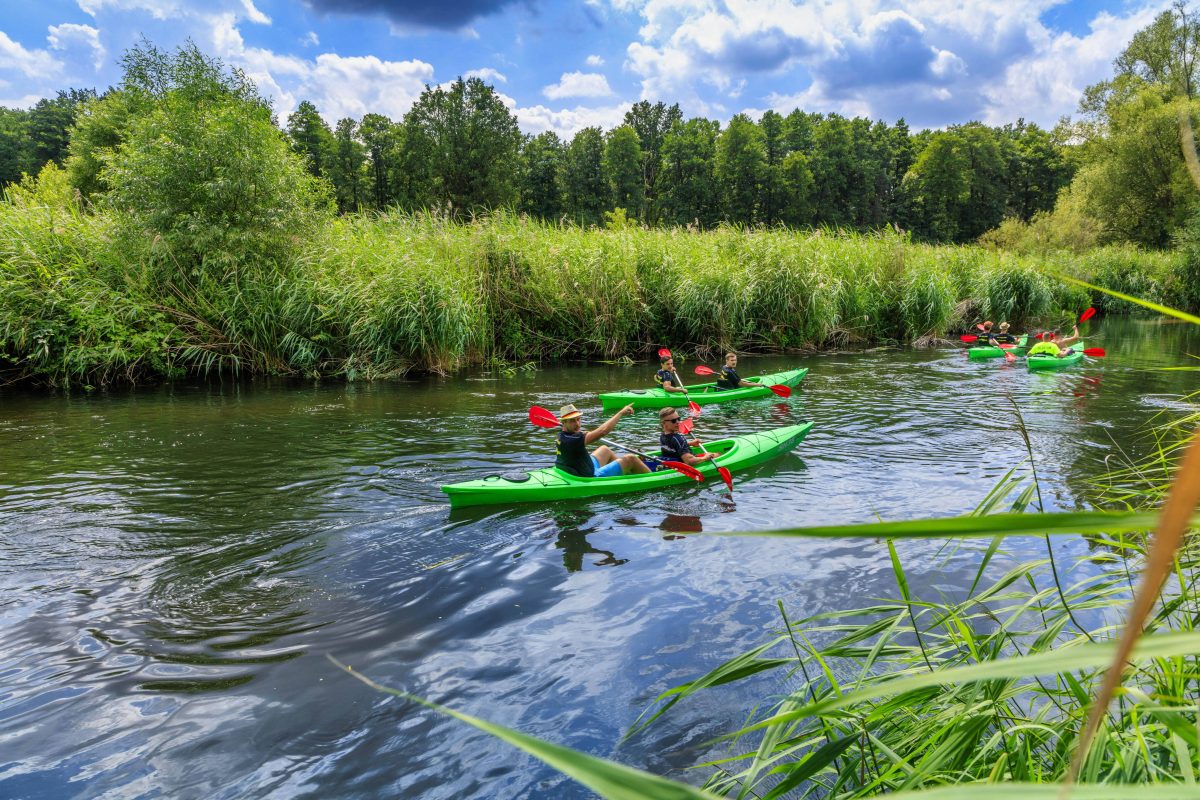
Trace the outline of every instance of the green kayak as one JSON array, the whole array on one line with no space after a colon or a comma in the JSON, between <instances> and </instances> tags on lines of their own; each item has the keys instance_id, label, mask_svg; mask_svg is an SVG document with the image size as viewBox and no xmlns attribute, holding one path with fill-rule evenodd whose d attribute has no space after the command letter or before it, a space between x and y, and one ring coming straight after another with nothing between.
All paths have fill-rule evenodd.
<instances>
[{"instance_id":1,"label":"green kayak","mask_svg":"<svg viewBox=\"0 0 1200 800\"><path fill-rule=\"evenodd\" d=\"M651 473L594 478L581 478L553 467L507 476L491 475L482 479L445 485L440 488L449 496L452 508L476 505L555 501L653 489L694 482L689 478L667 467ZM791 450L808 434L813 422L783 427L759 433L739 436L707 443L707 450L718 454L715 463L734 471L752 466ZM705 462L698 467L708 481L723 485L712 462Z\"/></svg>"},{"instance_id":2,"label":"green kayak","mask_svg":"<svg viewBox=\"0 0 1200 800\"><path fill-rule=\"evenodd\" d=\"M1061 357L1040 354L1026 357L1028 369L1032 371L1061 369L1078 363L1084 356L1083 350L1085 346L1081 340L1070 345L1073 352L1069 355Z\"/></svg>"},{"instance_id":3,"label":"green kayak","mask_svg":"<svg viewBox=\"0 0 1200 800\"><path fill-rule=\"evenodd\" d=\"M746 387L729 390L717 390L714 383L700 383L687 387L689 398L702 406L736 400L772 396L767 386L780 384L791 388L797 385L808 372L807 368L793 370L747 378L748 380L765 384L760 387ZM614 411L631 404L636 408L661 408L671 406L686 406L687 400L682 393L672 393L660 388L654 388L603 393L598 396L605 411Z\"/></svg>"},{"instance_id":4,"label":"green kayak","mask_svg":"<svg viewBox=\"0 0 1200 800\"><path fill-rule=\"evenodd\" d=\"M967 350L968 356L970 360L997 358L1002 357L1006 352L1010 351L1015 354L1019 354L1027 347L1028 335L1023 335L1018 339L1017 344L1003 347L987 345L972 347Z\"/></svg>"}]
</instances>

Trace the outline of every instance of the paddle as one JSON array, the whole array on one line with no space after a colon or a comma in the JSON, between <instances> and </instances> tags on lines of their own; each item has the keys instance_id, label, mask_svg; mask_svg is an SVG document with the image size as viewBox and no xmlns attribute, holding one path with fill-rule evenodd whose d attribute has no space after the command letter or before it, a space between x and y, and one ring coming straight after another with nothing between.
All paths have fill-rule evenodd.
<instances>
[{"instance_id":1,"label":"paddle","mask_svg":"<svg viewBox=\"0 0 1200 800\"><path fill-rule=\"evenodd\" d=\"M972 343L978 340L979 337L974 335L961 335L960 340L965 343Z\"/></svg>"},{"instance_id":2,"label":"paddle","mask_svg":"<svg viewBox=\"0 0 1200 800\"><path fill-rule=\"evenodd\" d=\"M699 416L702 412L701 408L698 404L691 400L686 388L680 379L679 388L683 390L684 395L687 400L689 409L695 416ZM673 358L672 354L670 350L666 348L661 348L658 352L659 358ZM677 379L678 373L674 372Z\"/></svg>"},{"instance_id":3,"label":"paddle","mask_svg":"<svg viewBox=\"0 0 1200 800\"><path fill-rule=\"evenodd\" d=\"M733 492L732 478L728 469L722 466L713 463L717 471L731 493ZM679 430L682 435L686 436L693 432L694 424L690 418L681 421L679 425ZM703 453L709 453L700 440L696 437L696 441Z\"/></svg>"},{"instance_id":4,"label":"paddle","mask_svg":"<svg viewBox=\"0 0 1200 800\"><path fill-rule=\"evenodd\" d=\"M665 461L655 458L635 449L608 439L601 436L600 441L611 446L625 450L646 459L660 463L700 483L704 480L704 475L691 466L675 461ZM542 407L534 406L529 409L529 421L536 426L549 429L561 426L561 421L550 411Z\"/></svg>"},{"instance_id":5,"label":"paddle","mask_svg":"<svg viewBox=\"0 0 1200 800\"><path fill-rule=\"evenodd\" d=\"M791 396L791 389L785 385L779 384L765 386L776 395L782 398L787 398ZM712 376L718 374L710 368L704 365L699 365L694 368L695 374L703 376Z\"/></svg>"}]
</instances>

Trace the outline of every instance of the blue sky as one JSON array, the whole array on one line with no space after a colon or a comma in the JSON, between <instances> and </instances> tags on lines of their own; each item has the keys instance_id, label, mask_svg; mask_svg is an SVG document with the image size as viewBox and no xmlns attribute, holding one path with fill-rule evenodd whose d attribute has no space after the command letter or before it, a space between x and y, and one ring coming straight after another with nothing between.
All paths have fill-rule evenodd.
<instances>
[{"instance_id":1,"label":"blue sky","mask_svg":"<svg viewBox=\"0 0 1200 800\"><path fill-rule=\"evenodd\" d=\"M1024 118L1048 127L1075 110L1083 87L1110 76L1112 61L1135 33L1169 5L1169 0L846 0L427 0L0 0L0 105L25 108L67 86L105 88L120 80L119 55L144 35L160 47L174 47L189 37L207 52L245 70L272 100L282 120L304 99L313 101L330 122L375 111L399 120L426 85L445 83L460 75L479 75L497 88L527 133L553 130L567 137L586 125L615 126L631 103L643 99L680 103L685 115L727 120L732 114L795 109L894 121L903 116L914 130L977 120L998 125Z\"/></svg>"}]
</instances>

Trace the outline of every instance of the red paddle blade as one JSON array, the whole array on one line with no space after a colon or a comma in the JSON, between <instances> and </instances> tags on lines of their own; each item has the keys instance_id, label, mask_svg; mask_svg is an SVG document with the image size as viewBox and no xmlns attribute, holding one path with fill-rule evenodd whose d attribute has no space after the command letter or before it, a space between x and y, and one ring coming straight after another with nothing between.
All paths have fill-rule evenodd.
<instances>
[{"instance_id":1,"label":"red paddle blade","mask_svg":"<svg viewBox=\"0 0 1200 800\"><path fill-rule=\"evenodd\" d=\"M671 351L666 348L661 348L658 352L659 358L668 358L672 357Z\"/></svg>"},{"instance_id":2,"label":"red paddle blade","mask_svg":"<svg viewBox=\"0 0 1200 800\"><path fill-rule=\"evenodd\" d=\"M695 374L705 376L713 375L716 374L712 369L704 365L697 365L694 369Z\"/></svg>"},{"instance_id":3,"label":"red paddle blade","mask_svg":"<svg viewBox=\"0 0 1200 800\"><path fill-rule=\"evenodd\" d=\"M1085 355L1093 357L1102 357L1106 356L1106 351L1102 348L1087 348L1082 351Z\"/></svg>"},{"instance_id":4,"label":"red paddle blade","mask_svg":"<svg viewBox=\"0 0 1200 800\"><path fill-rule=\"evenodd\" d=\"M703 482L704 478L703 474L697 470L681 462L675 461L663 461L662 464L698 482Z\"/></svg>"},{"instance_id":5,"label":"red paddle blade","mask_svg":"<svg viewBox=\"0 0 1200 800\"><path fill-rule=\"evenodd\" d=\"M1005 352L1004 354L1006 362L1011 363L1016 362L1016 357L1013 353L1009 352Z\"/></svg>"},{"instance_id":6,"label":"red paddle blade","mask_svg":"<svg viewBox=\"0 0 1200 800\"><path fill-rule=\"evenodd\" d=\"M683 419L679 425L679 431L682 435L686 435L692 432L694 425L691 419Z\"/></svg>"},{"instance_id":7,"label":"red paddle blade","mask_svg":"<svg viewBox=\"0 0 1200 800\"><path fill-rule=\"evenodd\" d=\"M543 428L551 428L558 427L561 423L554 414L546 409L536 406L532 406L529 411L529 421L533 424Z\"/></svg>"},{"instance_id":8,"label":"red paddle blade","mask_svg":"<svg viewBox=\"0 0 1200 800\"><path fill-rule=\"evenodd\" d=\"M962 342L969 343L977 341L979 337L972 335L963 335L959 337Z\"/></svg>"},{"instance_id":9,"label":"red paddle blade","mask_svg":"<svg viewBox=\"0 0 1200 800\"><path fill-rule=\"evenodd\" d=\"M1083 312L1080 318L1079 322L1084 322L1088 320L1095 315L1096 311L1095 307L1090 307Z\"/></svg>"},{"instance_id":10,"label":"red paddle blade","mask_svg":"<svg viewBox=\"0 0 1200 800\"><path fill-rule=\"evenodd\" d=\"M791 396L792 392L790 388L780 384L768 386L768 387L774 394L782 398L787 398Z\"/></svg>"},{"instance_id":11,"label":"red paddle blade","mask_svg":"<svg viewBox=\"0 0 1200 800\"><path fill-rule=\"evenodd\" d=\"M724 467L718 466L717 471L720 476L731 493L733 491L733 487L731 475L728 469Z\"/></svg>"},{"instance_id":12,"label":"red paddle blade","mask_svg":"<svg viewBox=\"0 0 1200 800\"><path fill-rule=\"evenodd\" d=\"M1039 339L1037 340L1042 340L1045 335L1046 335L1044 331L1035 335L1034 338Z\"/></svg>"},{"instance_id":13,"label":"red paddle blade","mask_svg":"<svg viewBox=\"0 0 1200 800\"><path fill-rule=\"evenodd\" d=\"M978 330L982 331L986 329L982 323L978 323L974 325Z\"/></svg>"},{"instance_id":14,"label":"red paddle blade","mask_svg":"<svg viewBox=\"0 0 1200 800\"><path fill-rule=\"evenodd\" d=\"M688 405L689 410L691 411L693 415L698 416L702 413L701 407L694 401L689 400Z\"/></svg>"}]
</instances>

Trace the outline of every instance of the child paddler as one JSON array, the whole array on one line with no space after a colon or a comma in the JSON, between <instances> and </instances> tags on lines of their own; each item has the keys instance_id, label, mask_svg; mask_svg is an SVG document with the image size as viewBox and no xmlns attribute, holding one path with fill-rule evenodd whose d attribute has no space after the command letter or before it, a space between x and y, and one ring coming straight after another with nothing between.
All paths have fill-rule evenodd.
<instances>
[{"instance_id":1,"label":"child paddler","mask_svg":"<svg viewBox=\"0 0 1200 800\"><path fill-rule=\"evenodd\" d=\"M1049 355L1061 358L1071 354L1074 350L1068 346L1064 351L1063 347L1081 339L1076 325L1071 336L1063 337L1056 331L1050 331L1047 338L1031 347L1027 352L1026 356Z\"/></svg>"},{"instance_id":2,"label":"child paddler","mask_svg":"<svg viewBox=\"0 0 1200 800\"><path fill-rule=\"evenodd\" d=\"M725 364L721 369L715 385L716 390L729 390L744 387L754 387L761 386L761 384L741 379L736 370L738 356L733 352L727 352L725 356Z\"/></svg>"},{"instance_id":3,"label":"child paddler","mask_svg":"<svg viewBox=\"0 0 1200 800\"><path fill-rule=\"evenodd\" d=\"M655 375L655 380L657 384L667 392L685 392L684 386L677 373L671 356L660 356L660 369Z\"/></svg>"},{"instance_id":4,"label":"child paddler","mask_svg":"<svg viewBox=\"0 0 1200 800\"><path fill-rule=\"evenodd\" d=\"M661 454L664 460L681 462L689 466L696 466L701 462L712 459L713 453L696 455L691 452L691 447L699 445L698 440L689 440L679 432L679 425L681 421L680 413L672 407L667 407L660 410L660 422L662 430L660 437Z\"/></svg>"},{"instance_id":5,"label":"child paddler","mask_svg":"<svg viewBox=\"0 0 1200 800\"><path fill-rule=\"evenodd\" d=\"M627 405L594 430L586 432L581 430L581 412L571 403L560 408L559 416L562 426L558 439L555 466L577 477L605 477L624 474L646 473L650 471L649 467L635 455L616 456L609 447L602 445L590 453L585 446L611 433L622 416L633 413L633 405Z\"/></svg>"}]
</instances>

